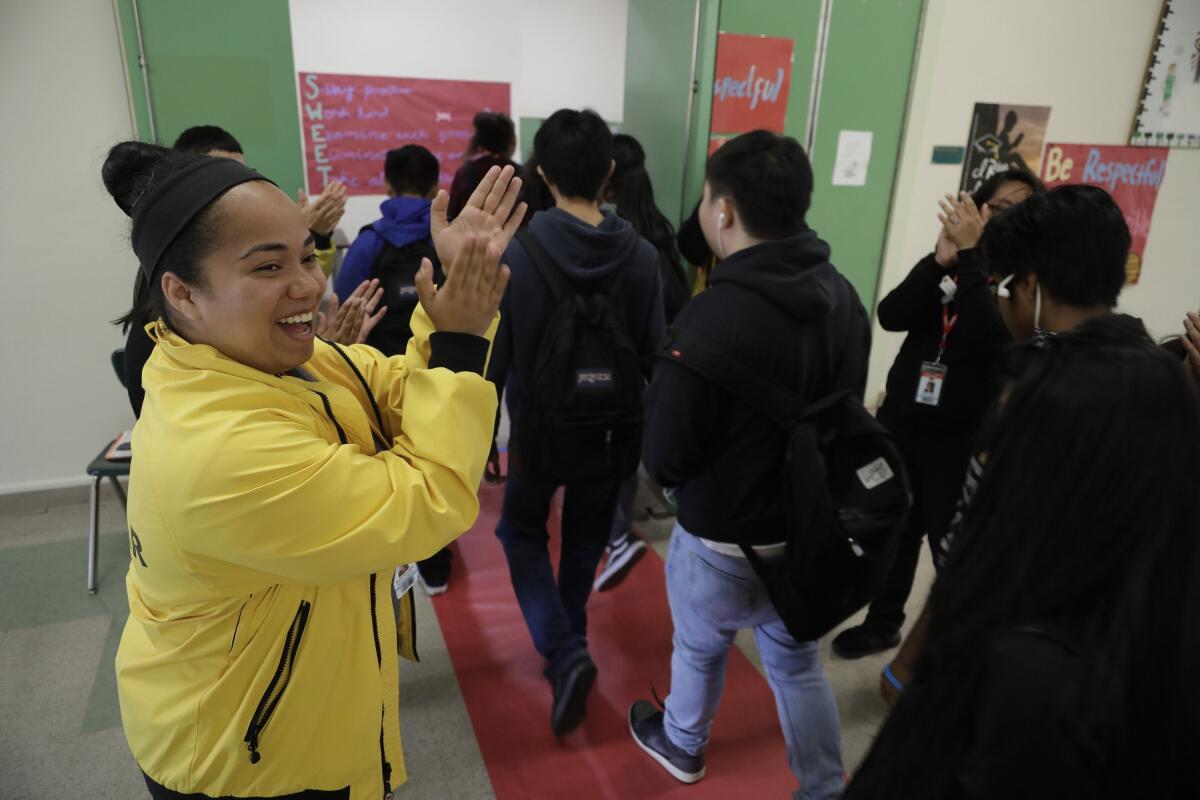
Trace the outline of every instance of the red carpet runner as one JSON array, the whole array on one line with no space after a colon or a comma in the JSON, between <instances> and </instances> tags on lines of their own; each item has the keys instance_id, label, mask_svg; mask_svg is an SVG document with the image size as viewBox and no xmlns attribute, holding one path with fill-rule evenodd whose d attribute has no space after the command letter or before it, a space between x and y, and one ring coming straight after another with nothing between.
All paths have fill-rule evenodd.
<instances>
[{"instance_id":1,"label":"red carpet runner","mask_svg":"<svg viewBox=\"0 0 1200 800\"><path fill-rule=\"evenodd\" d=\"M482 508L476 527L458 542L451 589L433 602L496 797L500 800L526 800L536 798L679 798L683 799L787 797L796 786L787 764L772 693L765 681L737 648L731 652L724 695L706 755L708 775L693 787L678 783L637 747L627 731L627 707L637 698L650 698L651 683L665 699L669 686L672 629L661 558L651 550L617 590L593 594L589 607L589 647L600 672L583 725L559 742L549 732L551 691L514 596L503 551L494 534L504 488L484 486L479 494ZM558 522L556 513L551 521L551 546L556 550Z\"/></svg>"}]
</instances>

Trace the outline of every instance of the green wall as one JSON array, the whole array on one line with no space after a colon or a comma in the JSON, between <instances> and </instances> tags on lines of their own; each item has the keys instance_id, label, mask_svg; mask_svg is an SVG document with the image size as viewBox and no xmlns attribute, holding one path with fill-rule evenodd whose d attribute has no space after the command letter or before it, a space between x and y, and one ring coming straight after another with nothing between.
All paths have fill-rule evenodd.
<instances>
[{"instance_id":1,"label":"green wall","mask_svg":"<svg viewBox=\"0 0 1200 800\"><path fill-rule=\"evenodd\" d=\"M835 0L829 30L824 76L815 141L810 155L816 184L808 223L833 247L832 262L852 281L865 305L872 311L876 299L899 153L923 0L857 0L843 3ZM832 186L838 136L841 130L872 131L873 139L866 187Z\"/></svg>"},{"instance_id":2,"label":"green wall","mask_svg":"<svg viewBox=\"0 0 1200 800\"><path fill-rule=\"evenodd\" d=\"M230 0L140 0L139 7L158 144L170 145L181 131L196 124L216 124L230 131L243 145L248 164L277 182L292 197L304 183L296 83L287 0L255 0L249 2ZM150 140L147 111L137 53L137 39L131 0L117 0L139 138Z\"/></svg>"}]
</instances>

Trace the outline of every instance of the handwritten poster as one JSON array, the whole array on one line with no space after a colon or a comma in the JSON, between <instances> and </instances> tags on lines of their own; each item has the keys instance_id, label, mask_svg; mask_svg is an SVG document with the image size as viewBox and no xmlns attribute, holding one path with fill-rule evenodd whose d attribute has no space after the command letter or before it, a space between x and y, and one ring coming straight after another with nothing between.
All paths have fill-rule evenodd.
<instances>
[{"instance_id":1,"label":"handwritten poster","mask_svg":"<svg viewBox=\"0 0 1200 800\"><path fill-rule=\"evenodd\" d=\"M1138 284L1142 270L1143 255L1149 233L1158 191L1164 176L1169 152L1169 148L1072 144L1051 144L1047 146L1042 177L1048 188L1069 183L1096 185L1108 191L1123 213L1131 235L1131 250L1126 264L1127 283Z\"/></svg>"},{"instance_id":2,"label":"handwritten poster","mask_svg":"<svg viewBox=\"0 0 1200 800\"><path fill-rule=\"evenodd\" d=\"M510 87L507 83L437 80L301 72L298 76L307 186L310 193L320 192L332 180L344 181L351 195L384 195L383 163L388 150L416 143L430 150L440 161L440 184L448 189L473 133L473 116L483 109L510 113Z\"/></svg>"},{"instance_id":3,"label":"handwritten poster","mask_svg":"<svg viewBox=\"0 0 1200 800\"><path fill-rule=\"evenodd\" d=\"M993 174L1011 169L1022 169L1035 175L1039 173L1044 143L1051 109L1043 106L1026 106L989 103L976 103L973 112L965 162L959 190L973 193Z\"/></svg>"},{"instance_id":4,"label":"handwritten poster","mask_svg":"<svg viewBox=\"0 0 1200 800\"><path fill-rule=\"evenodd\" d=\"M737 134L759 129L764 129L780 133L784 132L795 42L787 38L720 33L718 38L713 88L713 102L710 126L711 134Z\"/></svg>"}]
</instances>

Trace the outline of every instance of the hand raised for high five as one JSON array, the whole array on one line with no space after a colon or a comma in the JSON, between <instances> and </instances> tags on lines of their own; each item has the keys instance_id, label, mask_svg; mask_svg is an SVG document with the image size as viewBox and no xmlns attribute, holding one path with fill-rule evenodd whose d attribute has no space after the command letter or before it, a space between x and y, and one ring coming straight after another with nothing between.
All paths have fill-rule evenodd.
<instances>
[{"instance_id":1,"label":"hand raised for high five","mask_svg":"<svg viewBox=\"0 0 1200 800\"><path fill-rule=\"evenodd\" d=\"M445 190L440 190L433 202L431 212L431 233L439 259L447 276L451 273L460 251L470 236L482 236L485 246L495 250L497 257L502 254L518 228L526 212L527 203L516 203L522 184L512 166L493 166L473 192L467 204L451 224L447 218L449 195Z\"/></svg>"},{"instance_id":2,"label":"hand raised for high five","mask_svg":"<svg viewBox=\"0 0 1200 800\"><path fill-rule=\"evenodd\" d=\"M442 261L446 279L441 287L434 287L432 263L424 258L416 278L416 284L421 304L432 322L436 331L466 333L479 336L486 334L497 311L510 277L509 268L499 264L501 250L494 236L481 233L464 235L456 244L455 258L452 264Z\"/></svg>"}]
</instances>

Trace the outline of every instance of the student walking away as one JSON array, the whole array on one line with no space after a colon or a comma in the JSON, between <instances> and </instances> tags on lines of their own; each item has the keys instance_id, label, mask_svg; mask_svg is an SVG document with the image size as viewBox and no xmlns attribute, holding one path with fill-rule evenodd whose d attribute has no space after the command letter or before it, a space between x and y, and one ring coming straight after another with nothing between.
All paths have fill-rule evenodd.
<instances>
[{"instance_id":1,"label":"student walking away","mask_svg":"<svg viewBox=\"0 0 1200 800\"><path fill-rule=\"evenodd\" d=\"M1125 282L1125 265L1130 245L1130 233L1121 210L1104 189L1070 184L1031 197L1018 206L992 220L985 229L978 248L992 279L1001 317L1015 341L1041 345L1091 319L1112 315ZM890 703L907 686L919 662L931 617L928 603L880 680L881 693ZM986 451L981 449L970 458L957 509L946 532L934 552L935 564L945 565L959 535L964 516L985 472Z\"/></svg>"},{"instance_id":2,"label":"student walking away","mask_svg":"<svg viewBox=\"0 0 1200 800\"><path fill-rule=\"evenodd\" d=\"M917 669L847 791L848 800L891 798L1188 798L1200 796L1194 744L1200 734L1200 699L1193 674L1200 652L1195 610L1200 599L1200 496L1194 483L1200 466L1200 416L1196 388L1174 357L1154 345L1137 319L1109 314L1086 321L1036 347L1026 345L1004 394L996 424L982 444L988 455L982 481L966 515L953 553L933 588L927 641Z\"/></svg>"},{"instance_id":3,"label":"student walking away","mask_svg":"<svg viewBox=\"0 0 1200 800\"><path fill-rule=\"evenodd\" d=\"M387 152L384 164L384 180L388 198L380 206L381 218L362 228L347 252L335 283L335 296L343 296L365 281L377 282L383 294L383 306L377 313L383 315L365 342L388 356L404 354L412 335L410 321L418 302L417 275L426 259L433 265L435 284L444 280L430 232L431 201L437 193L440 168L436 157L424 147L410 144ZM448 588L453 555L448 548L419 563L419 581L429 597L443 594Z\"/></svg>"},{"instance_id":4,"label":"student walking away","mask_svg":"<svg viewBox=\"0 0 1200 800\"><path fill-rule=\"evenodd\" d=\"M519 171L519 166L512 160L516 149L516 130L512 119L508 115L498 112L484 111L476 114L473 120L474 132L464 155L464 162L454 175L449 194L448 219L453 220L465 206L474 189L493 166L503 167L510 166Z\"/></svg>"},{"instance_id":5,"label":"student walking away","mask_svg":"<svg viewBox=\"0 0 1200 800\"><path fill-rule=\"evenodd\" d=\"M629 725L636 743L678 780L691 784L705 776L705 750L723 687L726 662L738 629L753 628L788 748L788 762L800 785L796 798L835 798L843 787L838 709L820 661L817 640L796 640L773 603L757 565L777 565L788 551L788 498L783 490L788 436L729 380L716 381L689 365L695 346L718 352L728 371L741 371L798 398L797 411L839 389L861 400L869 348L869 320L852 286L830 262L830 249L805 222L813 187L812 169L802 147L792 138L758 130L729 141L709 159L699 217L706 239L720 259L709 290L693 299L677 317L675 338L656 370L647 398L646 468L661 485L674 488L680 509L666 564L667 588L674 628L670 692L661 711L642 699L629 710Z\"/></svg>"},{"instance_id":6,"label":"student walking away","mask_svg":"<svg viewBox=\"0 0 1200 800\"><path fill-rule=\"evenodd\" d=\"M653 245L658 253L665 321L670 326L690 295L687 279L675 239L674 229L655 203L652 184L645 166L645 152L639 142L627 133L613 136L615 168L604 190L605 206L630 223L641 237ZM639 476L637 471L623 483L603 566L596 578L593 586L598 592L615 588L645 553L646 545L633 531L634 506L639 486Z\"/></svg>"},{"instance_id":7,"label":"student walking away","mask_svg":"<svg viewBox=\"0 0 1200 800\"><path fill-rule=\"evenodd\" d=\"M304 214L306 227L313 233L318 261L326 277L331 274L336 252L331 236L344 211L347 193L343 184L334 181L313 201L301 192L301 207ZM146 334L145 327L155 320L142 316L127 316L116 321L127 336L124 352L124 382L135 417L140 415L144 397L142 382L142 370L154 348L154 341ZM200 125L183 130L172 147L179 152L231 159L245 165L243 148L234 136L220 127L211 125ZM351 308L344 311L339 323L346 322L346 315L358 309ZM135 296L141 292L142 288L135 288Z\"/></svg>"},{"instance_id":8,"label":"student walking away","mask_svg":"<svg viewBox=\"0 0 1200 800\"><path fill-rule=\"evenodd\" d=\"M129 614L117 653L116 674L125 735L153 798L389 797L406 780L398 719L398 655L415 658L410 570L395 567L426 557L470 528L478 512L476 493L492 431L497 396L482 374L507 274L497 257L518 226L512 170L490 174L454 226L435 219L434 232L442 262L453 265L443 286L435 288L430 264L421 270L413 346L403 356L388 358L369 346L342 347L314 338L313 322L326 284L297 204L261 175L232 160L191 155L132 141L112 148L103 168L104 183L121 209L133 217L132 242L142 277L138 312L152 315L156 346L144 370L146 401L133 433L134 458L129 493Z\"/></svg>"},{"instance_id":9,"label":"student walking away","mask_svg":"<svg viewBox=\"0 0 1200 800\"><path fill-rule=\"evenodd\" d=\"M665 337L657 253L626 220L598 208L600 190L613 168L613 138L605 122L593 112L562 109L550 116L535 135L539 171L557 206L537 214L504 255L514 277L505 299L488 377L506 394L512 425L509 472L497 534L505 551L516 596L553 692L549 725L554 736L562 736L584 721L587 697L598 673L587 646L587 604L598 564L607 542L621 484L637 468L642 438L642 399L649 363ZM561 553L556 578L547 547L551 499L561 485L563 492Z\"/></svg>"},{"instance_id":10,"label":"student walking away","mask_svg":"<svg viewBox=\"0 0 1200 800\"><path fill-rule=\"evenodd\" d=\"M924 535L935 550L951 519L979 427L997 391L997 358L1011 339L1003 323L976 246L987 220L1045 189L1038 178L1028 173L1012 171L994 175L973 195L943 200L943 227L934 252L922 259L904 280L879 303L878 319L885 330L907 334L888 376L887 394L877 416L893 435L907 465L915 503L887 580L862 624L844 630L833 640L832 649L840 657L853 659L897 647Z\"/></svg>"}]
</instances>

